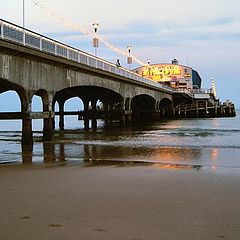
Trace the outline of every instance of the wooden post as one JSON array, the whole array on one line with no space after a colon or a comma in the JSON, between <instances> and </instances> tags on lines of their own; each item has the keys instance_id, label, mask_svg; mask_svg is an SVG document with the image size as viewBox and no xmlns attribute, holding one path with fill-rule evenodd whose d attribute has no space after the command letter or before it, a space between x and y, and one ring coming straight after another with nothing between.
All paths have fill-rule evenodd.
<instances>
[{"instance_id":1,"label":"wooden post","mask_svg":"<svg viewBox=\"0 0 240 240\"><path fill-rule=\"evenodd\" d=\"M200 116L199 115L198 102L198 101L195 102L196 110L196 117Z\"/></svg>"},{"instance_id":2,"label":"wooden post","mask_svg":"<svg viewBox=\"0 0 240 240\"><path fill-rule=\"evenodd\" d=\"M207 117L208 113L208 101L206 99L205 104L205 114Z\"/></svg>"}]
</instances>

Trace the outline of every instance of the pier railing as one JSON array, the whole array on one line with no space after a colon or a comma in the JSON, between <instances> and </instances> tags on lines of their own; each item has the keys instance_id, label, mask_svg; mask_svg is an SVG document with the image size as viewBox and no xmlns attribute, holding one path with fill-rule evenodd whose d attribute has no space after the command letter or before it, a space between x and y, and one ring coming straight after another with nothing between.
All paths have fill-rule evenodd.
<instances>
[{"instance_id":1,"label":"pier railing","mask_svg":"<svg viewBox=\"0 0 240 240\"><path fill-rule=\"evenodd\" d=\"M211 89L194 89L191 91L195 94L213 94L213 90Z\"/></svg>"},{"instance_id":2,"label":"pier railing","mask_svg":"<svg viewBox=\"0 0 240 240\"><path fill-rule=\"evenodd\" d=\"M51 54L68 59L94 68L99 69L125 77L166 91L173 93L175 90L172 88L162 84L157 83L141 76L127 69L122 67L118 67L114 64L103 59L94 56L78 49L69 46L49 38L11 23L4 20L0 19L0 35L1 39L5 39L9 41L32 48Z\"/></svg>"}]
</instances>

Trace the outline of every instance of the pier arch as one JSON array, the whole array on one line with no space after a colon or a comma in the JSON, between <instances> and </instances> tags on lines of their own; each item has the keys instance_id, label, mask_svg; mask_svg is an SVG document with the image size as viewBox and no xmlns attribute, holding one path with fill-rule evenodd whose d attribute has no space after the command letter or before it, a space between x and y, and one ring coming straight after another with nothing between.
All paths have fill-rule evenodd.
<instances>
[{"instance_id":1,"label":"pier arch","mask_svg":"<svg viewBox=\"0 0 240 240\"><path fill-rule=\"evenodd\" d=\"M20 112L26 111L26 106L28 102L28 97L26 92L24 88L18 85L4 79L1 79L0 77L0 94L5 93L7 94L8 93L15 95L14 97L15 99L19 98L21 107L21 109L17 109L17 111L22 111ZM17 96L18 96L17 98L16 97ZM4 101L3 102L4 104Z\"/></svg>"},{"instance_id":2,"label":"pier arch","mask_svg":"<svg viewBox=\"0 0 240 240\"><path fill-rule=\"evenodd\" d=\"M39 89L41 90L37 90L32 97L32 103L36 98L36 97L41 99L41 103L38 99L38 103L42 104L41 105L41 111L49 111L49 95L47 91L43 89Z\"/></svg>"},{"instance_id":3,"label":"pier arch","mask_svg":"<svg viewBox=\"0 0 240 240\"><path fill-rule=\"evenodd\" d=\"M142 95L138 95L132 98L131 104L131 108L132 112L133 121L150 121L154 120L155 107L156 101L153 97L150 96L145 94L140 94Z\"/></svg>"},{"instance_id":4,"label":"pier arch","mask_svg":"<svg viewBox=\"0 0 240 240\"><path fill-rule=\"evenodd\" d=\"M20 97L18 93L14 90L6 90L8 91L1 92L0 95L0 101L1 105L0 106L0 111L3 112L21 112L22 106L22 102Z\"/></svg>"},{"instance_id":5,"label":"pier arch","mask_svg":"<svg viewBox=\"0 0 240 240\"><path fill-rule=\"evenodd\" d=\"M161 117L169 117L173 115L173 103L170 99L166 98L163 98L159 103L159 109Z\"/></svg>"},{"instance_id":6,"label":"pier arch","mask_svg":"<svg viewBox=\"0 0 240 240\"><path fill-rule=\"evenodd\" d=\"M38 128L42 128L43 134L43 140L47 140L45 141L51 140L52 136L53 128L54 121L53 123L52 104L52 94L46 90L44 89L38 89L40 90L33 91L31 97L31 104L30 102L31 110L31 118L35 121L35 119L39 119L36 122L38 122L37 127ZM43 123L41 125L40 121L41 122Z\"/></svg>"},{"instance_id":7,"label":"pier arch","mask_svg":"<svg viewBox=\"0 0 240 240\"><path fill-rule=\"evenodd\" d=\"M83 103L83 111L79 111L84 121L84 128L89 130L90 119L92 123L91 127L95 129L97 126L97 119L100 117L105 120L106 124L110 123L112 118L118 118L119 114L123 107L123 97L118 93L112 90L106 88L95 86L89 86L86 85L82 86L77 86L63 89L57 92L54 97L54 103L58 101L59 105L60 129L63 130L64 128L64 103L69 99L77 97L81 99ZM101 107L102 105L101 111L97 106L97 102L102 102ZM79 114L76 110L74 114Z\"/></svg>"}]
</instances>

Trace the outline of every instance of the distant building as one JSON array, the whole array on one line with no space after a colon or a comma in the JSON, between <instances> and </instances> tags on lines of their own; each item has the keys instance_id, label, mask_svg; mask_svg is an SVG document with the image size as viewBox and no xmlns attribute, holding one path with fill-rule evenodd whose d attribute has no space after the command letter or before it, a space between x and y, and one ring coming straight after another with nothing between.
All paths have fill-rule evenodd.
<instances>
[{"instance_id":1,"label":"distant building","mask_svg":"<svg viewBox=\"0 0 240 240\"><path fill-rule=\"evenodd\" d=\"M167 63L151 64L135 69L134 72L138 73L138 74L157 82L165 84L170 86L174 88L191 89L196 89L201 88L201 78L198 73L198 72L187 66L179 65L177 59L173 59L171 64Z\"/></svg>"}]
</instances>

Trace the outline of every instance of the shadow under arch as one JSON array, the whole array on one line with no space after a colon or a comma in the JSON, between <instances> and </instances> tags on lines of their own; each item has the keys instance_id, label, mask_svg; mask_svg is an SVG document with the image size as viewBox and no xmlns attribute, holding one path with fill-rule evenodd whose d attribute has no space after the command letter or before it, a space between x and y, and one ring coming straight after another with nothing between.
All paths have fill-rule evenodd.
<instances>
[{"instance_id":1,"label":"shadow under arch","mask_svg":"<svg viewBox=\"0 0 240 240\"><path fill-rule=\"evenodd\" d=\"M173 115L173 103L170 99L166 98L163 98L160 102L158 108L159 106L159 109L161 117L166 118L164 117L168 118L166 117L172 117Z\"/></svg>"},{"instance_id":2,"label":"shadow under arch","mask_svg":"<svg viewBox=\"0 0 240 240\"><path fill-rule=\"evenodd\" d=\"M152 97L146 94L142 94L134 97L131 102L131 106L133 122L151 122L155 120L155 108L156 100Z\"/></svg>"},{"instance_id":3,"label":"shadow under arch","mask_svg":"<svg viewBox=\"0 0 240 240\"><path fill-rule=\"evenodd\" d=\"M126 97L125 104L125 111L129 111L130 109L130 101L131 103L129 96L127 99Z\"/></svg>"},{"instance_id":4,"label":"shadow under arch","mask_svg":"<svg viewBox=\"0 0 240 240\"><path fill-rule=\"evenodd\" d=\"M118 114L122 113L123 107L123 97L118 93L114 91L109 89L96 86L74 86L76 87L71 87L63 89L59 91L54 95L53 101L54 105L57 101L59 105L59 127L62 131L64 128L64 104L67 100L75 97L79 97L83 102L84 109L81 116L84 121L84 125L86 129L89 128L89 121L91 118L92 122L93 128L96 128L96 119L103 118L107 121L105 122L111 121L110 118L113 117L115 118L120 116ZM98 102L101 102L102 108L97 107ZM71 114L78 114L76 111Z\"/></svg>"},{"instance_id":5,"label":"shadow under arch","mask_svg":"<svg viewBox=\"0 0 240 240\"><path fill-rule=\"evenodd\" d=\"M75 97L79 97L83 100L88 99L97 99L103 101L122 101L123 97L118 93L109 89L95 86L74 86L76 87L71 87L63 89L57 92L54 96L54 101L58 101L59 102L64 101L64 102L69 99Z\"/></svg>"}]
</instances>

